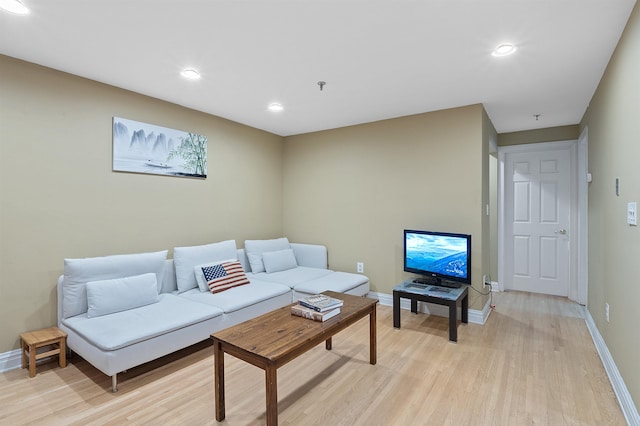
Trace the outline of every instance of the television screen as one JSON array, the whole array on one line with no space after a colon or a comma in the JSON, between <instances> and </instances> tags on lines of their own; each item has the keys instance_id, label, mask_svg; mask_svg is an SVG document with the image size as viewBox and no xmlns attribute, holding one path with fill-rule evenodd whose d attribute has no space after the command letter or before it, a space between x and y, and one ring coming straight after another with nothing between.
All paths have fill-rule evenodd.
<instances>
[{"instance_id":1,"label":"television screen","mask_svg":"<svg viewBox=\"0 0 640 426\"><path fill-rule=\"evenodd\" d=\"M471 235L426 231L404 230L404 267L405 271L449 281L471 284Z\"/></svg>"}]
</instances>

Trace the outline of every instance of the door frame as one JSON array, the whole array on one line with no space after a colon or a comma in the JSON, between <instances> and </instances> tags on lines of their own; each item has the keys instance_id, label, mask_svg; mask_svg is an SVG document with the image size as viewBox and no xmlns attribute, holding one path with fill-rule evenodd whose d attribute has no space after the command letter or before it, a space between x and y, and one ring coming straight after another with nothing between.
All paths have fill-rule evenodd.
<instances>
[{"instance_id":1,"label":"door frame","mask_svg":"<svg viewBox=\"0 0 640 426\"><path fill-rule=\"evenodd\" d=\"M510 153L532 152L559 149L569 149L571 158L571 181L570 185L571 201L571 228L569 237L570 253L570 264L568 298L583 305L587 305L587 291L588 287L587 270L588 265L587 258L587 178L587 129L585 129L578 140L547 142L498 147L498 287L499 291L504 291L504 280L505 266L504 261L505 233L504 209L505 183L504 179L505 159L506 155Z\"/></svg>"}]
</instances>

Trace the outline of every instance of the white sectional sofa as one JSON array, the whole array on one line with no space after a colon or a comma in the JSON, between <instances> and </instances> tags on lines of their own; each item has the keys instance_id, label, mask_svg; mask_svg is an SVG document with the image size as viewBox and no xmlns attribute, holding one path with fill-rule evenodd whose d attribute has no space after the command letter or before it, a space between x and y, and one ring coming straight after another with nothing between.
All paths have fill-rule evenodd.
<instances>
[{"instance_id":1,"label":"white sectional sofa","mask_svg":"<svg viewBox=\"0 0 640 426\"><path fill-rule=\"evenodd\" d=\"M207 339L215 332L294 302L300 297L329 290L364 296L369 292L369 279L364 275L332 271L327 268L327 252L325 246L289 243L286 238L270 240L246 240L244 249L237 249L233 240L199 246L174 248L173 259L167 259L167 251L78 259L65 259L64 274L58 279L58 327L68 334L67 347L112 378L112 391L117 392L117 373ZM237 265L237 261L242 267L239 280L242 284L220 291L219 278L210 278L204 271L218 270L221 265Z\"/></svg>"}]
</instances>

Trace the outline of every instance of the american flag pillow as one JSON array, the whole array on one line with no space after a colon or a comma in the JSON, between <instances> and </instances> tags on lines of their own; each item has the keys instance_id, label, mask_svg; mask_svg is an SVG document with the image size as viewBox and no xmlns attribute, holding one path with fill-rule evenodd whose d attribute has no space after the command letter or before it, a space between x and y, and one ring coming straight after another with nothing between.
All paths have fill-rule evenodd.
<instances>
[{"instance_id":1,"label":"american flag pillow","mask_svg":"<svg viewBox=\"0 0 640 426\"><path fill-rule=\"evenodd\" d=\"M250 283L243 270L241 263L238 261L226 261L218 264L210 265L206 265L201 268L205 281L211 293L217 293L233 287L244 285Z\"/></svg>"}]
</instances>

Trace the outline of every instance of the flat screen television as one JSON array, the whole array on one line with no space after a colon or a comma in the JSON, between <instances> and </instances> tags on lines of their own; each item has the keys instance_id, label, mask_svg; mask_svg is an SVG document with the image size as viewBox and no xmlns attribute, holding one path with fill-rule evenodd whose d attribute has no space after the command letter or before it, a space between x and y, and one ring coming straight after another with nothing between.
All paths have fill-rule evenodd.
<instances>
[{"instance_id":1,"label":"flat screen television","mask_svg":"<svg viewBox=\"0 0 640 426\"><path fill-rule=\"evenodd\" d=\"M454 283L471 284L471 235L440 232L413 230L404 230L404 271L430 277L425 280L415 280L424 284L431 284L440 285L448 283Z\"/></svg>"}]
</instances>

